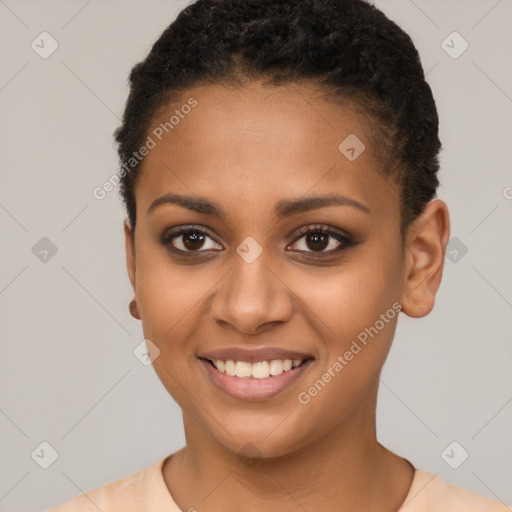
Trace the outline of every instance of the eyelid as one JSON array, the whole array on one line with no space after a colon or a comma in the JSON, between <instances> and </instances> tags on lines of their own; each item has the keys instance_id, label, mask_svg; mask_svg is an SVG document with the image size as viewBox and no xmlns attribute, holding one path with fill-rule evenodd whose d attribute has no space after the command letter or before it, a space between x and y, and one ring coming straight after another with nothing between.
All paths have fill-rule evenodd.
<instances>
[{"instance_id":1,"label":"eyelid","mask_svg":"<svg viewBox=\"0 0 512 512\"><path fill-rule=\"evenodd\" d=\"M311 232L322 232L330 235L335 234L349 240L353 237L347 232L339 228L335 228L329 225L325 224L317 224L309 224L300 228L299 228L298 232L294 241Z\"/></svg>"},{"instance_id":2,"label":"eyelid","mask_svg":"<svg viewBox=\"0 0 512 512\"><path fill-rule=\"evenodd\" d=\"M342 251L343 249L356 244L356 242L350 234L339 228L335 228L326 224L309 224L298 229L293 240L286 247L294 244L309 233L322 233L337 240L341 244L338 248L327 251L310 251L294 250L294 252L315 255L332 255ZM208 237L218 244L223 245L211 234L209 229L195 225L183 225L168 229L161 237L161 243L175 253L180 254L207 253L211 251L220 252L218 249L211 249L191 251L183 251L172 246L170 242L181 235L191 232L198 232Z\"/></svg>"},{"instance_id":3,"label":"eyelid","mask_svg":"<svg viewBox=\"0 0 512 512\"><path fill-rule=\"evenodd\" d=\"M161 238L161 243L168 246L173 239L178 237L183 234L190 232L197 232L207 236L217 243L222 245L211 233L209 229L203 227L199 227L199 225L181 225L183 226L178 226L165 231ZM182 251L177 249L178 252L207 252L205 251Z\"/></svg>"},{"instance_id":4,"label":"eyelid","mask_svg":"<svg viewBox=\"0 0 512 512\"><path fill-rule=\"evenodd\" d=\"M294 252L302 253L320 257L324 256L325 257L338 254L345 249L357 244L356 240L348 233L342 229L336 228L326 224L315 224L311 225L308 225L300 229L293 241L286 246L297 244L296 243L309 233L322 233L338 241L340 245L337 248L326 251L311 251L295 250Z\"/></svg>"}]
</instances>

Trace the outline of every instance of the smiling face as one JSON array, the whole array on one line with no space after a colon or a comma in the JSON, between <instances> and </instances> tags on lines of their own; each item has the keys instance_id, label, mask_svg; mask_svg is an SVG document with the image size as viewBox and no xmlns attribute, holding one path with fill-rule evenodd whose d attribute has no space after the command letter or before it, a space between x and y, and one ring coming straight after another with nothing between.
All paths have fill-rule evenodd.
<instances>
[{"instance_id":1,"label":"smiling face","mask_svg":"<svg viewBox=\"0 0 512 512\"><path fill-rule=\"evenodd\" d=\"M185 425L234 452L249 452L252 444L262 456L282 455L293 451L339 429L372 430L378 375L390 348L397 319L396 306L404 297L413 259L407 258L400 232L400 202L398 186L377 172L383 164L372 149L371 133L354 109L318 100L318 90L298 85L267 88L254 84L233 89L213 85L189 89L180 101L160 114L151 130L166 121L192 97L198 102L194 108L181 110L180 120L160 140L145 158L136 190L137 218L134 240L129 227L125 227L128 268L145 334L161 351L153 363L160 380L183 409ZM337 146L353 134L366 146L356 159L349 147L345 154ZM255 377L228 376L225 372L242 375L254 372ZM290 371L288 359L296 363Z\"/></svg>"}]
</instances>

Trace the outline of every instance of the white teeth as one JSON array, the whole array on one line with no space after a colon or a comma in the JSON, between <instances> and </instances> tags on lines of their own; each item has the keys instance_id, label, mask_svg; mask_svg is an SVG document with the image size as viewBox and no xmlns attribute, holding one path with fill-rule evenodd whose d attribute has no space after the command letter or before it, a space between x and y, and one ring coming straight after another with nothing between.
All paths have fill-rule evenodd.
<instances>
[{"instance_id":1,"label":"white teeth","mask_svg":"<svg viewBox=\"0 0 512 512\"><path fill-rule=\"evenodd\" d=\"M235 373L237 377L250 377L252 373L252 364L248 362L237 361L236 364L235 369Z\"/></svg>"},{"instance_id":2,"label":"white teeth","mask_svg":"<svg viewBox=\"0 0 512 512\"><path fill-rule=\"evenodd\" d=\"M227 360L225 364L225 373L230 376L235 376L235 362L231 360Z\"/></svg>"},{"instance_id":3,"label":"white teeth","mask_svg":"<svg viewBox=\"0 0 512 512\"><path fill-rule=\"evenodd\" d=\"M270 363L270 374L274 376L281 374L283 371L283 364L282 360L272 360Z\"/></svg>"},{"instance_id":4,"label":"white teeth","mask_svg":"<svg viewBox=\"0 0 512 512\"><path fill-rule=\"evenodd\" d=\"M279 375L284 372L288 371L301 365L304 360L300 359L289 359L279 360L275 360L252 363L241 361L226 360L228 361L218 360L212 361L219 372L224 373L230 376L234 376L244 378L251 377L261 379Z\"/></svg>"},{"instance_id":5,"label":"white teeth","mask_svg":"<svg viewBox=\"0 0 512 512\"><path fill-rule=\"evenodd\" d=\"M264 362L260 362L254 363L252 365L252 374L251 372L252 377L260 379L269 377L270 373L270 366L268 362L266 361L262 361Z\"/></svg>"}]
</instances>

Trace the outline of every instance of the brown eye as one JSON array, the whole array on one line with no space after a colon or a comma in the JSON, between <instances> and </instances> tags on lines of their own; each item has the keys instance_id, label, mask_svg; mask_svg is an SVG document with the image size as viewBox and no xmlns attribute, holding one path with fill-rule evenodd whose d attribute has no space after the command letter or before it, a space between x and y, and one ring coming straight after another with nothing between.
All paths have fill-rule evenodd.
<instances>
[{"instance_id":1,"label":"brown eye","mask_svg":"<svg viewBox=\"0 0 512 512\"><path fill-rule=\"evenodd\" d=\"M328 246L329 242L329 235L322 233L309 233L305 235L307 247L313 251L322 251Z\"/></svg>"},{"instance_id":2,"label":"brown eye","mask_svg":"<svg viewBox=\"0 0 512 512\"><path fill-rule=\"evenodd\" d=\"M215 241L205 232L199 229L182 228L168 233L162 238L163 245L167 246L172 250L179 252L202 252L213 249L222 249L222 246Z\"/></svg>"},{"instance_id":3,"label":"brown eye","mask_svg":"<svg viewBox=\"0 0 512 512\"><path fill-rule=\"evenodd\" d=\"M205 240L205 236L201 233L197 232L192 232L181 235L182 237L184 247L188 250L196 250L200 249L203 245Z\"/></svg>"},{"instance_id":4,"label":"brown eye","mask_svg":"<svg viewBox=\"0 0 512 512\"><path fill-rule=\"evenodd\" d=\"M327 254L336 253L354 244L349 235L341 232L334 231L323 226L313 226L304 230L292 245L292 248L300 252L310 253Z\"/></svg>"}]
</instances>

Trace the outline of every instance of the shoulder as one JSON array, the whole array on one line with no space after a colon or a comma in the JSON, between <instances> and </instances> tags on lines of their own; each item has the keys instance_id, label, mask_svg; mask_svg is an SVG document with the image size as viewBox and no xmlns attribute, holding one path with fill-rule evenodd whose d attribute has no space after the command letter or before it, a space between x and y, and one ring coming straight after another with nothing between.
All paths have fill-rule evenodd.
<instances>
[{"instance_id":1,"label":"shoulder","mask_svg":"<svg viewBox=\"0 0 512 512\"><path fill-rule=\"evenodd\" d=\"M99 509L103 512L112 512L122 510L125 512L135 512L141 510L145 510L151 493L151 489L155 484L155 480L159 480L159 471L165 459L163 459L154 465L143 469L135 473L79 495L64 503L46 512L98 512Z\"/></svg>"},{"instance_id":2,"label":"shoulder","mask_svg":"<svg viewBox=\"0 0 512 512\"><path fill-rule=\"evenodd\" d=\"M399 512L510 512L509 508L501 503L484 497L461 487L450 484L446 482L436 475L422 470L416 470L411 488L407 497Z\"/></svg>"}]
</instances>

